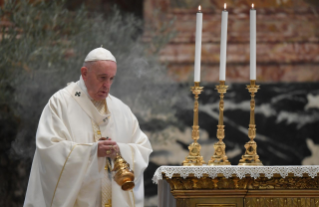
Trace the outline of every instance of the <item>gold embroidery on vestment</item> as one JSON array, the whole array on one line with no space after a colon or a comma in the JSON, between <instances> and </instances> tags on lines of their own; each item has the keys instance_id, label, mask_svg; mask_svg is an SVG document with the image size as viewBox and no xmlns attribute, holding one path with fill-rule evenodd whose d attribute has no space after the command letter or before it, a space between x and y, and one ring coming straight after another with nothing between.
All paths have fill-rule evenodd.
<instances>
[{"instance_id":1,"label":"gold embroidery on vestment","mask_svg":"<svg viewBox=\"0 0 319 207\"><path fill-rule=\"evenodd\" d=\"M61 171L59 176L58 181L55 188L51 203L51 207L52 207L53 203L53 202L57 188L61 178L63 172L66 165L66 163L68 160L75 147L78 146L76 145L78 144L74 145L66 159Z\"/></svg>"},{"instance_id":2,"label":"gold embroidery on vestment","mask_svg":"<svg viewBox=\"0 0 319 207\"><path fill-rule=\"evenodd\" d=\"M104 204L104 207L112 207L112 200L110 198L106 204Z\"/></svg>"}]
</instances>

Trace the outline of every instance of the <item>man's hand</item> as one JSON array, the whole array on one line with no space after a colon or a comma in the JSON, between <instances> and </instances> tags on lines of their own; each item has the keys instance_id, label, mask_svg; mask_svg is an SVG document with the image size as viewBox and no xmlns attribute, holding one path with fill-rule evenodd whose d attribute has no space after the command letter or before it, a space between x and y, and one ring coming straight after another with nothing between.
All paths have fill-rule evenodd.
<instances>
[{"instance_id":1,"label":"man's hand","mask_svg":"<svg viewBox=\"0 0 319 207\"><path fill-rule=\"evenodd\" d=\"M119 148L116 142L111 140L110 138L104 138L104 137L100 139L98 143L98 157L109 157L113 159L117 154L119 152Z\"/></svg>"}]
</instances>

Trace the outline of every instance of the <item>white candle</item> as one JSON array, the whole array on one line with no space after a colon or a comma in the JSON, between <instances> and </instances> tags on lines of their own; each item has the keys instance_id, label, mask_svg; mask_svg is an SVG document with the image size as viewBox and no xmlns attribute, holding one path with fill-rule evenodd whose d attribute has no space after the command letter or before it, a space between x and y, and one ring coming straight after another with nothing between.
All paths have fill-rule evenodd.
<instances>
[{"instance_id":1,"label":"white candle","mask_svg":"<svg viewBox=\"0 0 319 207\"><path fill-rule=\"evenodd\" d=\"M201 6L199 6L198 9L198 11L196 15L196 33L195 50L195 54L194 73L194 82L200 82L200 76L201 58L201 52L202 34L202 23L203 15L201 11Z\"/></svg>"},{"instance_id":2,"label":"white candle","mask_svg":"<svg viewBox=\"0 0 319 207\"><path fill-rule=\"evenodd\" d=\"M220 69L219 80L221 81L225 81L226 77L226 56L227 38L227 34L228 16L228 12L226 9L226 2L224 5L224 9L222 12L221 29L221 33L220 52Z\"/></svg>"},{"instance_id":3,"label":"white candle","mask_svg":"<svg viewBox=\"0 0 319 207\"><path fill-rule=\"evenodd\" d=\"M252 4L252 8L250 11L250 80L256 80L256 11L254 8L254 4Z\"/></svg>"}]
</instances>

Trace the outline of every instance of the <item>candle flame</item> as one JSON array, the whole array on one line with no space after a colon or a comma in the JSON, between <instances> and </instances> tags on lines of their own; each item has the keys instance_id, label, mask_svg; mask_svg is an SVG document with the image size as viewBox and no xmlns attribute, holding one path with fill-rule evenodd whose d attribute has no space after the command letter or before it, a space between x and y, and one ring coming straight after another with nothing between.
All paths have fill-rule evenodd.
<instances>
[{"instance_id":1,"label":"candle flame","mask_svg":"<svg viewBox=\"0 0 319 207\"><path fill-rule=\"evenodd\" d=\"M224 9L226 10L227 5L228 4L224 3Z\"/></svg>"},{"instance_id":2,"label":"candle flame","mask_svg":"<svg viewBox=\"0 0 319 207\"><path fill-rule=\"evenodd\" d=\"M200 13L201 9L201 5L198 6L198 10Z\"/></svg>"},{"instance_id":3,"label":"candle flame","mask_svg":"<svg viewBox=\"0 0 319 207\"><path fill-rule=\"evenodd\" d=\"M254 4L252 4L252 9L254 9Z\"/></svg>"}]
</instances>

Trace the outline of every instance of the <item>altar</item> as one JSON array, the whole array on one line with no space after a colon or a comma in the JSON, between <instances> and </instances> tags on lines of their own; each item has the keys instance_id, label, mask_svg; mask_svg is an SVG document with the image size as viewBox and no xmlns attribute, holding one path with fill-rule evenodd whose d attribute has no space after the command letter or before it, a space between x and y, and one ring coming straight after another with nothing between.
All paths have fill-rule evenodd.
<instances>
[{"instance_id":1,"label":"altar","mask_svg":"<svg viewBox=\"0 0 319 207\"><path fill-rule=\"evenodd\" d=\"M206 161L201 153L202 145L206 142L200 142L199 115L199 96L205 90L201 83L201 44L203 20L203 13L199 5L196 15L195 57L194 72L194 86L190 87L194 97L192 136L193 142L188 145L189 152L180 166L162 166L157 169L153 177L153 181L158 184L159 207L165 207L279 207L319 207L319 166L315 165L293 166L265 166L258 153L257 144L255 140L257 127L255 116L256 102L255 98L260 88L257 77L257 58L256 54L257 34L256 28L257 12L253 3L249 12L250 26L250 84L245 86L250 95L250 117L247 131L238 125L234 130L238 133L244 130L249 139L244 145L245 151L235 165L232 165L226 152L226 145L230 142L224 142L225 135L224 112L226 107L224 99L230 86L226 84L226 58L228 15L227 7L225 2L221 17L220 59L219 76L219 84L215 88L219 96L219 112L216 136L217 140L211 149L213 152L211 158ZM280 123L275 112L272 124ZM264 99L258 104L263 104L270 94L264 94ZM273 127L260 128L264 131L270 130L274 131ZM234 118L241 118L242 113L238 113ZM274 146L278 147L278 140L274 140ZM235 125L228 118L228 125ZM273 148L272 152L282 153ZM296 141L289 138L289 142ZM263 157L273 155L269 153ZM273 132L272 136L278 136Z\"/></svg>"},{"instance_id":2,"label":"altar","mask_svg":"<svg viewBox=\"0 0 319 207\"><path fill-rule=\"evenodd\" d=\"M159 184L158 190L159 200L159 206L172 207L170 206L183 207L280 207L289 206L304 207L319 207L319 166L207 166L162 166L157 169L153 177L153 181Z\"/></svg>"}]
</instances>

